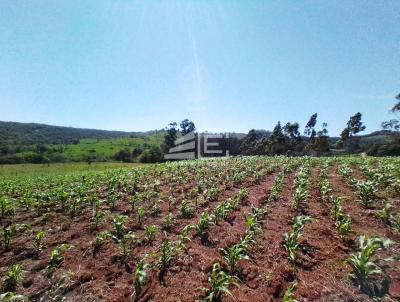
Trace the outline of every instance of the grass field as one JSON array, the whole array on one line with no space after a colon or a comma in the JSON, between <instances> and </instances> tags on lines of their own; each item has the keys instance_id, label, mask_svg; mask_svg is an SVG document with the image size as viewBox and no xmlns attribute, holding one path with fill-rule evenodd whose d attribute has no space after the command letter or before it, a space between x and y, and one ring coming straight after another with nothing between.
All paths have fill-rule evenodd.
<instances>
[{"instance_id":1,"label":"grass field","mask_svg":"<svg viewBox=\"0 0 400 302\"><path fill-rule=\"evenodd\" d=\"M90 164L84 163L64 163L42 164L28 164L6 165L0 165L0 177L11 177L28 176L51 175L62 175L77 172L103 171L113 169L129 167L134 167L143 165L145 164L133 163L105 162L103 163L94 163Z\"/></svg>"},{"instance_id":2,"label":"grass field","mask_svg":"<svg viewBox=\"0 0 400 302\"><path fill-rule=\"evenodd\" d=\"M127 148L130 150L139 147L155 145L159 146L162 141L162 134L153 134L153 135L142 137L129 138L127 137L123 138L103 139L82 139L79 144L73 145L66 145L63 153L69 160L76 161L80 160L89 154L95 155L99 158L110 158L115 155L119 151Z\"/></svg>"}]
</instances>

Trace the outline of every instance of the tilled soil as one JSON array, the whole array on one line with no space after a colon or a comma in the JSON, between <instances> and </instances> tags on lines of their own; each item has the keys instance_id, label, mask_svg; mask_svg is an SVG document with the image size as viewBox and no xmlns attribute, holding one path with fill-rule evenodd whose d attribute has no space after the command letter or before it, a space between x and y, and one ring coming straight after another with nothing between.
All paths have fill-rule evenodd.
<instances>
[{"instance_id":1,"label":"tilled soil","mask_svg":"<svg viewBox=\"0 0 400 302\"><path fill-rule=\"evenodd\" d=\"M66 301L133 301L133 272L137 263L146 254L150 255L158 251L164 238L175 240L184 226L198 221L203 211L212 211L221 202L236 195L242 187L250 191L247 200L228 219L212 227L206 242L195 236L187 244L187 252L178 255L161 282L156 269L151 270L141 301L193 302L203 299L209 286L208 279L213 263L221 261L220 249L238 242L247 229L242 215L251 211L252 206L262 207L279 172L277 168L273 173L269 174L258 184L247 178L241 186L228 188L217 199L197 210L193 217L188 219L178 218L170 231L157 233L153 242L134 246L125 260L120 258L118 245L111 241L107 243L94 255L92 245L96 232L112 229L112 217L123 213L131 218L127 226L139 238L145 241L145 234L127 200L122 200L95 232L88 223L92 214L88 208L73 220L61 212L53 212L38 218L32 213L20 212L13 223L23 223L29 220L34 232L44 229L48 230L43 250L38 259L34 257L32 240L27 233L15 237L11 250L0 252L0 266L2 275L12 263L23 262L26 273L25 281L16 291L29 297L31 301L58 301L57 296L64 297ZM358 201L355 193L338 175L335 167L329 167L329 180L333 195L343 197L343 211L352 217L352 234L345 239L340 237L330 214L331 204L322 201L318 187L320 168L312 167L310 177L309 196L300 213L291 206L293 198L295 172L286 175L279 199L271 203L256 243L251 252L251 261L240 260L238 287L231 286L232 297L224 297L222 301L281 301L285 291L292 281L297 280L295 296L299 301L372 301L352 284L348 276L351 270L346 261L357 249L356 239L359 235L378 236L398 241L400 237L377 218L373 209L364 209ZM286 252L282 245L283 234L290 230L293 218L298 214L304 214L313 218L303 229L296 265L289 264ZM65 255L65 260L50 279L44 272L52 249L63 242L73 246ZM400 301L400 274L396 264L390 264L388 271L392 281L387 301ZM163 218L168 210L164 202L159 215L146 217L144 225L157 225L161 230ZM382 255L400 257L398 244ZM179 217L179 197L172 210L174 216ZM188 191L195 185L192 180L183 189ZM162 192L168 193L168 186L162 186ZM399 200L391 200L398 206Z\"/></svg>"}]
</instances>

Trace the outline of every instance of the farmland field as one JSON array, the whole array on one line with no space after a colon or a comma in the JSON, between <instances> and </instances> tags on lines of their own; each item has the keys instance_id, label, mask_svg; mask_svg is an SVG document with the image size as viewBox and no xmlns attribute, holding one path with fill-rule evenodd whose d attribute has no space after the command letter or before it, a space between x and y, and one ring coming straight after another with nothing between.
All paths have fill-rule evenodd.
<instances>
[{"instance_id":1,"label":"farmland field","mask_svg":"<svg viewBox=\"0 0 400 302\"><path fill-rule=\"evenodd\" d=\"M15 294L28 301L236 301L399 301L400 297L400 245L400 158L333 157L329 158L239 157L235 158L201 161L190 161L57 175L0 177L1 242L0 251L1 301Z\"/></svg>"},{"instance_id":2,"label":"farmland field","mask_svg":"<svg viewBox=\"0 0 400 302\"><path fill-rule=\"evenodd\" d=\"M26 164L0 165L0 177L14 177L29 176L34 177L38 176L61 175L76 173L97 172L104 171L112 169L134 167L144 165L137 163L105 162L95 162L90 164L83 162L77 163L63 163L41 164Z\"/></svg>"}]
</instances>

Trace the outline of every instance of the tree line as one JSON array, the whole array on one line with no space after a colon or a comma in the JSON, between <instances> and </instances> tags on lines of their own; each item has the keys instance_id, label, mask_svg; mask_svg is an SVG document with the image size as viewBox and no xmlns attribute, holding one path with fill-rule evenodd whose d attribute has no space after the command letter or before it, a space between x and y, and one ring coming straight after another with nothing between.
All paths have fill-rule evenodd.
<instances>
[{"instance_id":1,"label":"tree line","mask_svg":"<svg viewBox=\"0 0 400 302\"><path fill-rule=\"evenodd\" d=\"M387 131L385 134L390 134L391 140L385 143L366 144L362 142L361 137L357 135L364 131L366 127L362 120L362 114L359 111L350 117L341 133L339 138L331 138L328 134L328 124L323 122L319 129L317 129L318 113L312 113L301 134L300 126L298 122L282 124L279 120L271 132L263 130L250 130L246 136L242 138L235 136L230 137L230 154L235 155L285 155L292 156L309 155L316 156L340 154L351 154L365 152L370 155L381 156L400 155L400 122L398 118L389 120L382 123L382 128ZM180 122L180 129L176 123L170 123L165 129L164 145L163 149L166 153L170 147L174 147L174 142L179 135L184 135L196 129L195 124L187 119ZM400 111L400 94L396 96L397 102L390 111L397 116Z\"/></svg>"}]
</instances>

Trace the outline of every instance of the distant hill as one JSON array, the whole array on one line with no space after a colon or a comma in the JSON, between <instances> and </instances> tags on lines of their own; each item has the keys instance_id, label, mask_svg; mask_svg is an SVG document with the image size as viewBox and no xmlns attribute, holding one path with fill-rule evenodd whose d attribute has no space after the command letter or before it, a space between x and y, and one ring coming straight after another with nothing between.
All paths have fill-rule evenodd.
<instances>
[{"instance_id":1,"label":"distant hill","mask_svg":"<svg viewBox=\"0 0 400 302\"><path fill-rule=\"evenodd\" d=\"M133 132L113 131L89 129L66 127L47 125L46 124L30 123L6 122L0 121L0 142L6 143L11 145L18 144L26 145L37 144L70 144L77 143L82 139L88 138L93 139L106 139L120 137L130 137L143 135L143 133L137 132Z\"/></svg>"},{"instance_id":2,"label":"distant hill","mask_svg":"<svg viewBox=\"0 0 400 302\"><path fill-rule=\"evenodd\" d=\"M162 156L161 145L163 141L163 130L143 132L130 132L89 129L56 126L34 123L0 122L0 164L29 163L65 162L98 161L136 161L147 162L160 160Z\"/></svg>"},{"instance_id":3,"label":"distant hill","mask_svg":"<svg viewBox=\"0 0 400 302\"><path fill-rule=\"evenodd\" d=\"M135 132L113 131L54 126L44 124L32 123L4 122L0 121L0 164L9 163L47 163L51 162L112 161L141 162L159 162L163 157L164 130L157 130L145 132ZM387 144L392 144L394 134L389 131L376 131L369 134L358 136L358 142L362 152L370 150L374 151L370 154L386 154ZM241 143L246 140L249 134L237 133L231 133L232 146L236 151L231 154L240 154ZM269 137L272 132L265 130L253 130L249 133L258 140ZM335 144L339 138L331 136L330 141L331 148L334 148ZM303 141L307 141L307 137L302 137ZM394 152L391 148L389 155Z\"/></svg>"}]
</instances>

